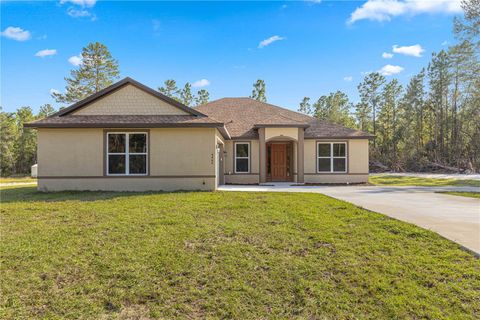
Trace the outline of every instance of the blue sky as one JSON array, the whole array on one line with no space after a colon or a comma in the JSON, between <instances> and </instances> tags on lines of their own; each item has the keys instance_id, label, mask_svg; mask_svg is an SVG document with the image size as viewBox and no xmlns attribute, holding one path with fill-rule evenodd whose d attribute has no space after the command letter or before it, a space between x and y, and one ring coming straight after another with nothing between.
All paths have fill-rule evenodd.
<instances>
[{"instance_id":1,"label":"blue sky","mask_svg":"<svg viewBox=\"0 0 480 320\"><path fill-rule=\"evenodd\" d=\"M420 0L392 0L388 6L380 0L358 1L234 2L121 2L84 0L58 2L1 2L1 104L4 110L12 111L21 106L30 106L36 111L44 102L59 107L50 96L51 89L63 91L65 86L64 77L69 75L83 46L93 41L100 41L108 46L113 56L119 61L121 77L129 76L153 88L160 86L164 80L172 78L182 85L187 81L201 85L210 92L212 99L230 96L247 96L251 93L252 83L259 78L266 80L268 102L294 109L305 95L315 99L337 89L346 92L353 101L358 101L356 87L366 72L381 70L404 83L414 74L427 65L433 51L438 51L454 42L451 30L453 16L460 13L457 0L424 1Z\"/></svg>"}]
</instances>

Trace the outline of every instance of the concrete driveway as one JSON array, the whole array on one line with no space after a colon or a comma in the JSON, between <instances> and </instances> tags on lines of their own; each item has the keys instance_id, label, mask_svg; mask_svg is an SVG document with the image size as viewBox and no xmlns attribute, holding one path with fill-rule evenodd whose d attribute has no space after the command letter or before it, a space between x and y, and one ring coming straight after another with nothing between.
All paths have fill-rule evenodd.
<instances>
[{"instance_id":1,"label":"concrete driveway","mask_svg":"<svg viewBox=\"0 0 480 320\"><path fill-rule=\"evenodd\" d=\"M431 173L371 173L368 175L373 176L399 176L412 177L425 178L446 179L467 180L480 180L480 174L453 174Z\"/></svg>"},{"instance_id":2,"label":"concrete driveway","mask_svg":"<svg viewBox=\"0 0 480 320\"><path fill-rule=\"evenodd\" d=\"M480 192L480 188L476 187L400 187L378 186L293 186L289 184L276 184L267 186L242 186L232 185L220 186L219 191L258 191L281 192L303 192L320 193L349 202L372 211L378 212L400 220L405 221L436 232L444 237L456 242L480 256L480 199L434 193L438 191L469 191Z\"/></svg>"}]
</instances>

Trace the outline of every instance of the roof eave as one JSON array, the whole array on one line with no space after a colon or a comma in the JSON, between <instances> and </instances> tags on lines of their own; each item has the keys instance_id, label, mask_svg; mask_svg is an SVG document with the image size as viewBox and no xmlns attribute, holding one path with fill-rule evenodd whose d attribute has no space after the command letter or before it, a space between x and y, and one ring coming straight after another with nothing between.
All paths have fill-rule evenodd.
<instances>
[{"instance_id":1,"label":"roof eave","mask_svg":"<svg viewBox=\"0 0 480 320\"><path fill-rule=\"evenodd\" d=\"M223 128L225 124L221 123L38 123L33 122L29 123L25 123L23 127L32 128Z\"/></svg>"},{"instance_id":2,"label":"roof eave","mask_svg":"<svg viewBox=\"0 0 480 320\"><path fill-rule=\"evenodd\" d=\"M225 139L230 140L232 139L230 134L225 126L223 125L224 126L220 127L217 128L224 138Z\"/></svg>"},{"instance_id":3,"label":"roof eave","mask_svg":"<svg viewBox=\"0 0 480 320\"><path fill-rule=\"evenodd\" d=\"M307 128L311 126L308 124L256 124L252 127L255 129L264 128L273 128L277 127L286 128Z\"/></svg>"},{"instance_id":4,"label":"roof eave","mask_svg":"<svg viewBox=\"0 0 480 320\"><path fill-rule=\"evenodd\" d=\"M329 139L372 139L376 136L368 135L364 135L366 136L305 136L305 139L320 139L324 140Z\"/></svg>"}]
</instances>

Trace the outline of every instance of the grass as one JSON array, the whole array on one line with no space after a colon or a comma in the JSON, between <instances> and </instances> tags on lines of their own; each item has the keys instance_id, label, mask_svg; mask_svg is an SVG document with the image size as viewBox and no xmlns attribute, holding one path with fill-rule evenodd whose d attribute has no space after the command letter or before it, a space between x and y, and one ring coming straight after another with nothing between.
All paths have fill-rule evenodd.
<instances>
[{"instance_id":1,"label":"grass","mask_svg":"<svg viewBox=\"0 0 480 320\"><path fill-rule=\"evenodd\" d=\"M40 194L32 187L8 187L1 190L1 269L0 319L42 318L82 319L215 318L258 319L350 319L359 318L382 319L390 318L413 319L474 319L480 317L480 261L470 253L461 250L459 246L429 231L354 206L319 194L202 192L160 193L69 192Z\"/></svg>"},{"instance_id":2,"label":"grass","mask_svg":"<svg viewBox=\"0 0 480 320\"><path fill-rule=\"evenodd\" d=\"M385 186L465 186L480 187L480 180L463 180L455 179L433 178L411 177L406 176L380 175L370 176L369 181L371 184Z\"/></svg>"},{"instance_id":3,"label":"grass","mask_svg":"<svg viewBox=\"0 0 480 320\"><path fill-rule=\"evenodd\" d=\"M480 192L437 192L440 193L453 195L460 196L474 198L480 199Z\"/></svg>"},{"instance_id":4,"label":"grass","mask_svg":"<svg viewBox=\"0 0 480 320\"><path fill-rule=\"evenodd\" d=\"M28 177L0 177L0 183L9 183L26 182L37 182L37 179L33 178L26 176Z\"/></svg>"}]
</instances>

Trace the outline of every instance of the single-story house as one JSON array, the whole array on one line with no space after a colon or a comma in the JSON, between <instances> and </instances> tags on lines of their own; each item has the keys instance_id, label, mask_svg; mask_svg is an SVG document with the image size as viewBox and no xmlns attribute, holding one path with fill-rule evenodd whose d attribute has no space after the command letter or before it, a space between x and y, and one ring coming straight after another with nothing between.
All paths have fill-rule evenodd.
<instances>
[{"instance_id":1,"label":"single-story house","mask_svg":"<svg viewBox=\"0 0 480 320\"><path fill-rule=\"evenodd\" d=\"M303 114L248 98L223 98L195 108L190 108L130 78L126 78L48 117L24 125L38 130L38 189L44 191L71 190L115 190L119 191L174 190L215 190L220 184L255 184L281 181L300 183L358 183L367 182L369 170L369 141L371 134L329 123Z\"/></svg>"}]
</instances>

